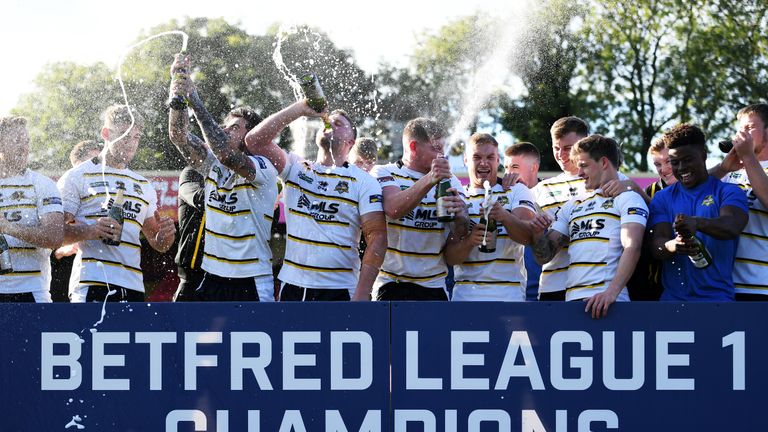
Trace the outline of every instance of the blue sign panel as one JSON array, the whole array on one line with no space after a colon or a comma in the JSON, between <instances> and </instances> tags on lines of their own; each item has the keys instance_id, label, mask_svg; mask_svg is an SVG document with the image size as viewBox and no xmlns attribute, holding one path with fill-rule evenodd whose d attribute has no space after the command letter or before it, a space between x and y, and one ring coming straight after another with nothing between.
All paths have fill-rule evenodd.
<instances>
[{"instance_id":1,"label":"blue sign panel","mask_svg":"<svg viewBox=\"0 0 768 432\"><path fill-rule=\"evenodd\" d=\"M768 352L768 310L764 304L613 304L606 319L593 320L585 313L583 302L526 304L482 303L463 304L403 303L392 304L392 424L394 431L474 431L577 432L618 430L627 431L707 431L768 430L768 420L759 414L766 400Z\"/></svg>"},{"instance_id":2,"label":"blue sign panel","mask_svg":"<svg viewBox=\"0 0 768 432\"><path fill-rule=\"evenodd\" d=\"M389 430L389 305L384 303L354 304L134 304L82 305L56 304L46 305L0 304L0 344L2 348L0 376L0 430L7 432L73 431L78 430L131 432L244 431Z\"/></svg>"}]
</instances>

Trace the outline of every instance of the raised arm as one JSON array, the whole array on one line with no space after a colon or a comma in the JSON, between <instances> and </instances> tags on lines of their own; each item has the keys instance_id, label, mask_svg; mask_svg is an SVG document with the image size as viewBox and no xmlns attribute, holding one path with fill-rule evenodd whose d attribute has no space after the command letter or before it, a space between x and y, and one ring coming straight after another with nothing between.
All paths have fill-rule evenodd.
<instances>
[{"instance_id":1,"label":"raised arm","mask_svg":"<svg viewBox=\"0 0 768 432\"><path fill-rule=\"evenodd\" d=\"M187 108L179 109L169 108L169 123L168 127L169 137L171 141L186 160L187 164L196 170L200 171L208 155L208 150L201 139L189 132L189 116ZM187 73L182 73L188 65L188 60L182 59L177 55L171 68L171 72L173 79L171 85L171 93L184 92L185 94L187 85L185 81L189 79ZM208 173L202 173L204 176Z\"/></svg>"},{"instance_id":2,"label":"raised arm","mask_svg":"<svg viewBox=\"0 0 768 432\"><path fill-rule=\"evenodd\" d=\"M420 204L422 199L440 180L451 178L450 164L446 158L437 158L432 161L431 170L407 189L401 191L398 187L390 186L383 188L383 198L384 210L387 216L391 219L400 219Z\"/></svg>"}]
</instances>

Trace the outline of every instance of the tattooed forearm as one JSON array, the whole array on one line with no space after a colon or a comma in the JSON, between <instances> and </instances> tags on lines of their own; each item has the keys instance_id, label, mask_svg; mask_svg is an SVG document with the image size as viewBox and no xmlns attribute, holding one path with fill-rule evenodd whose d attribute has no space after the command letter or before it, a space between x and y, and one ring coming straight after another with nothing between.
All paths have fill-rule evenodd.
<instances>
[{"instance_id":1,"label":"tattooed forearm","mask_svg":"<svg viewBox=\"0 0 768 432\"><path fill-rule=\"evenodd\" d=\"M202 140L189 132L189 119L186 109L179 110L169 109L169 136L171 140L190 166L194 168L199 168L207 155L207 151Z\"/></svg>"},{"instance_id":2,"label":"tattooed forearm","mask_svg":"<svg viewBox=\"0 0 768 432\"><path fill-rule=\"evenodd\" d=\"M552 235L553 231L550 231L548 235L544 235L535 242L533 246L533 251L535 259L539 264L544 264L552 260L553 258L569 241L568 237L560 233L554 232L557 236L553 240Z\"/></svg>"}]
</instances>

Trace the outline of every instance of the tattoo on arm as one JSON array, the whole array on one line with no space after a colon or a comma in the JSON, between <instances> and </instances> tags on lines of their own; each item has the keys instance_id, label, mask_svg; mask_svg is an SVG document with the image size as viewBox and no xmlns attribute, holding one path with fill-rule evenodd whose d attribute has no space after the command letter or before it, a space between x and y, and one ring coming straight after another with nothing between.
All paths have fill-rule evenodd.
<instances>
[{"instance_id":1,"label":"tattoo on arm","mask_svg":"<svg viewBox=\"0 0 768 432\"><path fill-rule=\"evenodd\" d=\"M179 110L169 109L169 133L171 140L190 166L197 169L201 166L207 155L207 150L203 144L202 140L189 132L189 119L186 110Z\"/></svg>"},{"instance_id":2,"label":"tattoo on arm","mask_svg":"<svg viewBox=\"0 0 768 432\"><path fill-rule=\"evenodd\" d=\"M569 238L561 233L557 233L558 235L556 239L552 239L549 234L542 236L533 246L533 252L537 262L544 263L551 261L553 258L563 247L569 243Z\"/></svg>"}]
</instances>

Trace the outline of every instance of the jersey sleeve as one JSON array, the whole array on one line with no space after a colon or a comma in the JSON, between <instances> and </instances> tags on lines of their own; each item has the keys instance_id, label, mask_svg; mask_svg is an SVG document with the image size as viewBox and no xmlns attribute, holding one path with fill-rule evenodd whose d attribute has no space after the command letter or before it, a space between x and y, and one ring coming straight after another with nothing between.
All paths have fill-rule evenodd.
<instances>
[{"instance_id":1,"label":"jersey sleeve","mask_svg":"<svg viewBox=\"0 0 768 432\"><path fill-rule=\"evenodd\" d=\"M555 219L550 228L570 238L570 229L569 231L570 216L575 200L570 200L563 205L557 213Z\"/></svg>"},{"instance_id":2,"label":"jersey sleeve","mask_svg":"<svg viewBox=\"0 0 768 432\"><path fill-rule=\"evenodd\" d=\"M64 175L58 180L57 187L59 190L62 203L63 211L72 215L76 215L81 204L81 200L79 190L80 182L83 180L81 176L74 175L75 168L73 168L64 173Z\"/></svg>"},{"instance_id":3,"label":"jersey sleeve","mask_svg":"<svg viewBox=\"0 0 768 432\"><path fill-rule=\"evenodd\" d=\"M382 188L376 179L366 173L362 173L358 178L358 181L361 182L358 199L359 213L362 215L370 212L383 211L383 203Z\"/></svg>"},{"instance_id":4,"label":"jersey sleeve","mask_svg":"<svg viewBox=\"0 0 768 432\"><path fill-rule=\"evenodd\" d=\"M665 188L655 194L651 201L649 211L650 214L648 226L651 228L660 223L673 223L672 217L668 210L670 208L667 202L667 198L669 195L669 189Z\"/></svg>"},{"instance_id":5,"label":"jersey sleeve","mask_svg":"<svg viewBox=\"0 0 768 432\"><path fill-rule=\"evenodd\" d=\"M619 195L619 197L622 197L620 208L620 220L621 224L630 223L638 223L644 226L647 225L649 214L647 206L641 196L635 192L627 192Z\"/></svg>"},{"instance_id":6,"label":"jersey sleeve","mask_svg":"<svg viewBox=\"0 0 768 432\"><path fill-rule=\"evenodd\" d=\"M517 183L506 193L509 200L509 206L505 208L510 211L518 208L525 208L537 213L533 192L524 185L520 183Z\"/></svg>"},{"instance_id":7,"label":"jersey sleeve","mask_svg":"<svg viewBox=\"0 0 768 432\"><path fill-rule=\"evenodd\" d=\"M276 183L278 173L274 166L266 157L260 156L249 156L256 170L256 178L250 183L260 185Z\"/></svg>"},{"instance_id":8,"label":"jersey sleeve","mask_svg":"<svg viewBox=\"0 0 768 432\"><path fill-rule=\"evenodd\" d=\"M39 176L35 188L36 190L38 215L57 212L62 214L63 210L61 195L54 182L48 178L43 176Z\"/></svg>"},{"instance_id":9,"label":"jersey sleeve","mask_svg":"<svg viewBox=\"0 0 768 432\"><path fill-rule=\"evenodd\" d=\"M390 167L386 165L378 165L373 167L370 173L378 182L382 189L388 186L398 187L392 174Z\"/></svg>"},{"instance_id":10,"label":"jersey sleeve","mask_svg":"<svg viewBox=\"0 0 768 432\"><path fill-rule=\"evenodd\" d=\"M740 209L747 213L749 212L749 206L746 194L744 192L740 187L730 184L723 184L721 191L721 208L725 206L732 206Z\"/></svg>"},{"instance_id":11,"label":"jersey sleeve","mask_svg":"<svg viewBox=\"0 0 768 432\"><path fill-rule=\"evenodd\" d=\"M292 173L296 168L296 167L302 163L304 159L294 153L286 153L286 162L285 166L283 170L279 175L281 180L286 181L290 177Z\"/></svg>"}]
</instances>

